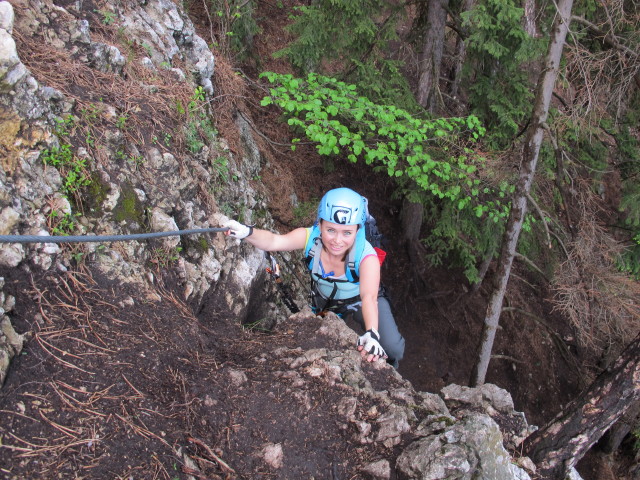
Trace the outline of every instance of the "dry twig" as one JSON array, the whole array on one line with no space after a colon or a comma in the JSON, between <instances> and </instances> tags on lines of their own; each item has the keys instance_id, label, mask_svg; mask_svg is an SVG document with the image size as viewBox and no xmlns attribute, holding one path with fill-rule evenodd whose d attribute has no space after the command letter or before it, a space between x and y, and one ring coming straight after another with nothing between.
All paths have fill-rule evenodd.
<instances>
[{"instance_id":1,"label":"dry twig","mask_svg":"<svg viewBox=\"0 0 640 480\"><path fill-rule=\"evenodd\" d=\"M632 340L640 329L640 305L636 302L640 295L640 284L616 269L616 259L621 247L597 222L598 214L598 203L588 185L575 189L580 197L576 203L583 208L577 228L575 240L568 245L569 257L558 269L553 282L554 296L554 309L561 312L567 316L576 330L578 340L582 346L589 348L597 354L609 349L612 344L620 348Z\"/></svg>"},{"instance_id":2,"label":"dry twig","mask_svg":"<svg viewBox=\"0 0 640 480\"><path fill-rule=\"evenodd\" d=\"M236 473L230 466L216 455L211 448L202 441L193 437L188 437L187 440L188 441L196 444L203 448L212 459L216 461L219 465L229 472Z\"/></svg>"}]
</instances>

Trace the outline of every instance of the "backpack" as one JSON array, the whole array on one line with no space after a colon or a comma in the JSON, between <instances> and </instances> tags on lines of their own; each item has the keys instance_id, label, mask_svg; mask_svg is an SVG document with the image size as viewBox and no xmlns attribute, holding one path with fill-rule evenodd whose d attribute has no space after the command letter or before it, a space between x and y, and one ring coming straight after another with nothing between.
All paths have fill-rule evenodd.
<instances>
[{"instance_id":1,"label":"backpack","mask_svg":"<svg viewBox=\"0 0 640 480\"><path fill-rule=\"evenodd\" d=\"M381 266L386 258L386 252L381 248L383 239L383 234L379 231L375 218L368 212L368 201L365 197L365 204L366 220L364 226L364 235L358 232L355 242L347 257L345 271L347 279L350 283L359 283L359 267L366 242L371 244L376 252ZM322 246L320 239L320 231L319 222L316 222L313 226L306 245L304 253L305 257L305 263L311 272L314 273L318 266L313 261L314 257L319 253Z\"/></svg>"}]
</instances>

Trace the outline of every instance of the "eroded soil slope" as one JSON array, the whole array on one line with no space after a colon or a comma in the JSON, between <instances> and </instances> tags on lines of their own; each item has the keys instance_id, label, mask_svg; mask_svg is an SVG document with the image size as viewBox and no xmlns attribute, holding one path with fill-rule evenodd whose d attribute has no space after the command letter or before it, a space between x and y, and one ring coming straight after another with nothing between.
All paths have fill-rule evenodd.
<instances>
[{"instance_id":1,"label":"eroded soil slope","mask_svg":"<svg viewBox=\"0 0 640 480\"><path fill-rule=\"evenodd\" d=\"M353 392L339 386L329 387L324 379L303 381L286 373L290 369L275 352L288 348L301 353L315 347L332 348L331 344L308 334L318 327L312 317L308 322L286 322L269 335L246 330L217 307L223 303L214 295L207 298L199 318L169 290L160 286L154 291L142 291L106 281L89 269L61 275L25 275L18 270L0 272L5 275L7 292L20 297L11 318L19 332L33 331L21 356L15 361L0 395L1 425L0 470L4 479L98 478L175 479L191 473L196 478L352 478L363 464L379 456L393 457L393 451L374 445L363 445L354 439L355 428L337 408L344 396ZM367 397L358 398L356 413L364 418L385 409ZM394 385L394 378L367 366L371 380L381 387Z\"/></svg>"}]
</instances>

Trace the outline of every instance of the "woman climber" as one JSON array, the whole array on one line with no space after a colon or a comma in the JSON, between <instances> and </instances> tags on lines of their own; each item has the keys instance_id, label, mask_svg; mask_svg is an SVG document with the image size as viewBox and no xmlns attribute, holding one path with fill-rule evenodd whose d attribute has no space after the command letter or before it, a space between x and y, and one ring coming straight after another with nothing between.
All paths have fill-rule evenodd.
<instances>
[{"instance_id":1,"label":"woman climber","mask_svg":"<svg viewBox=\"0 0 640 480\"><path fill-rule=\"evenodd\" d=\"M351 315L366 332L357 339L356 347L363 359L371 362L383 358L396 368L404 353L405 340L399 332L383 289L380 284L380 261L376 251L366 238L365 225L368 215L367 200L353 190L346 188L337 188L327 192L319 203L317 220L313 227L295 229L283 235L245 225L234 220L228 221L224 226L229 228L226 234L238 239L243 239L258 248L270 252L303 249L312 280L312 306L315 312L331 311L343 317Z\"/></svg>"}]
</instances>

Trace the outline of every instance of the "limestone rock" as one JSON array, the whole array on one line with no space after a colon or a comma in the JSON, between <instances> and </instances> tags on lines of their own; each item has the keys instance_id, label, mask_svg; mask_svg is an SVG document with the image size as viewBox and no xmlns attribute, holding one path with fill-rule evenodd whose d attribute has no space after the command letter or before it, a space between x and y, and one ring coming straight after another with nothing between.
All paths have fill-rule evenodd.
<instances>
[{"instance_id":1,"label":"limestone rock","mask_svg":"<svg viewBox=\"0 0 640 480\"><path fill-rule=\"evenodd\" d=\"M21 62L17 53L16 45L10 33L5 29L0 29L0 92L6 92L11 90L15 84L22 80L28 73L26 68ZM3 8L4 12L3 18L0 19L0 23L8 23L6 19L6 8Z\"/></svg>"},{"instance_id":2,"label":"limestone rock","mask_svg":"<svg viewBox=\"0 0 640 480\"><path fill-rule=\"evenodd\" d=\"M275 469L282 468L284 455L282 446L279 442L278 444L268 444L263 448L262 453L264 460L269 466Z\"/></svg>"},{"instance_id":3,"label":"limestone rock","mask_svg":"<svg viewBox=\"0 0 640 480\"><path fill-rule=\"evenodd\" d=\"M379 418L377 422L378 430L376 438L376 441L381 442L387 447L391 447L400 443L401 435L410 431L409 418L405 409L400 407L392 406L388 412Z\"/></svg>"},{"instance_id":4,"label":"limestone rock","mask_svg":"<svg viewBox=\"0 0 640 480\"><path fill-rule=\"evenodd\" d=\"M19 221L19 214L11 207L6 207L0 211L0 235L9 235L13 228Z\"/></svg>"},{"instance_id":5,"label":"limestone rock","mask_svg":"<svg viewBox=\"0 0 640 480\"><path fill-rule=\"evenodd\" d=\"M391 467L389 461L383 459L371 463L367 465L362 468L362 472L372 477L377 480L388 480L391 476Z\"/></svg>"},{"instance_id":6,"label":"limestone rock","mask_svg":"<svg viewBox=\"0 0 640 480\"><path fill-rule=\"evenodd\" d=\"M235 386L236 387L240 387L248 382L248 379L246 374L242 371L231 369L229 370L229 375L231 382L231 384Z\"/></svg>"},{"instance_id":7,"label":"limestone rock","mask_svg":"<svg viewBox=\"0 0 640 480\"><path fill-rule=\"evenodd\" d=\"M0 317L0 386L3 384L7 374L9 366L11 360L22 351L24 340L24 335L17 334L14 329L8 316L2 314Z\"/></svg>"},{"instance_id":8,"label":"limestone rock","mask_svg":"<svg viewBox=\"0 0 640 480\"><path fill-rule=\"evenodd\" d=\"M100 43L96 43L92 45L92 49L90 61L93 67L102 72L111 72L121 74L126 63L126 59L116 47Z\"/></svg>"},{"instance_id":9,"label":"limestone rock","mask_svg":"<svg viewBox=\"0 0 640 480\"><path fill-rule=\"evenodd\" d=\"M419 478L423 480L434 480L442 478L457 479L516 480L530 480L529 475L511 462L511 457L502 444L502 436L497 424L486 415L471 413L460 421L445 429L442 433L421 438L408 446L397 460L397 469L411 478Z\"/></svg>"},{"instance_id":10,"label":"limestone rock","mask_svg":"<svg viewBox=\"0 0 640 480\"><path fill-rule=\"evenodd\" d=\"M153 208L151 214L151 226L154 232L165 232L178 231L179 229L174 219L159 208ZM180 242L180 236L177 235L173 236L163 237L161 241L166 248L175 248Z\"/></svg>"},{"instance_id":11,"label":"limestone rock","mask_svg":"<svg viewBox=\"0 0 640 480\"><path fill-rule=\"evenodd\" d=\"M15 17L13 9L9 2L0 2L0 28L8 32L9 34L13 34L13 26Z\"/></svg>"},{"instance_id":12,"label":"limestone rock","mask_svg":"<svg viewBox=\"0 0 640 480\"><path fill-rule=\"evenodd\" d=\"M22 244L0 244L0 265L8 267L15 267L21 263L25 257L25 252Z\"/></svg>"},{"instance_id":13,"label":"limestone rock","mask_svg":"<svg viewBox=\"0 0 640 480\"><path fill-rule=\"evenodd\" d=\"M448 407L453 410L460 409L482 409L498 423L510 425L510 430L505 433L504 441L508 447L514 449L535 429L529 426L523 413L515 411L512 397L507 391L492 384L484 384L476 388L454 385L450 385L442 389L443 397Z\"/></svg>"}]
</instances>

